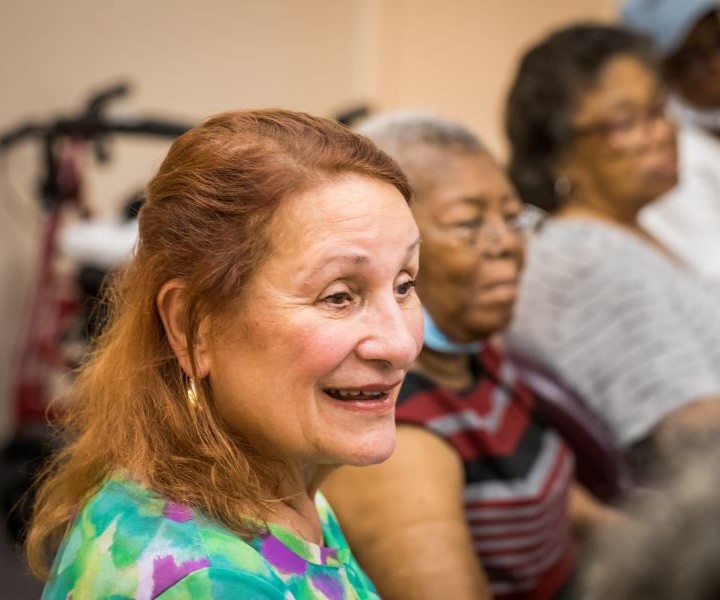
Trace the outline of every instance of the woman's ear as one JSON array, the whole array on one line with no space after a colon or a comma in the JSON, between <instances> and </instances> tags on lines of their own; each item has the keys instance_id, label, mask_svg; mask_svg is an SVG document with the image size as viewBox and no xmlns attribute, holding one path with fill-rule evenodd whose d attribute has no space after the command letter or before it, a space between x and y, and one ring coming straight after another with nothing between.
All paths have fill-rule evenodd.
<instances>
[{"instance_id":1,"label":"woman's ear","mask_svg":"<svg viewBox=\"0 0 720 600\"><path fill-rule=\"evenodd\" d=\"M182 369L188 377L204 378L209 373L210 361L208 341L205 333L206 329L203 322L195 336L194 356L197 370L193 373L186 334L186 312L185 283L178 279L174 279L165 283L160 290L156 298L156 305L169 343Z\"/></svg>"}]
</instances>

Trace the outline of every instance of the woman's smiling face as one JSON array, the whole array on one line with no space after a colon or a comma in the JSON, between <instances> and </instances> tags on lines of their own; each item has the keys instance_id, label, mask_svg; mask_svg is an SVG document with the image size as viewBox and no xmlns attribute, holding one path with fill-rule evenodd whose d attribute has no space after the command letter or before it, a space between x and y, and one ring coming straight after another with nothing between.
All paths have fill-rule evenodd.
<instances>
[{"instance_id":1,"label":"woman's smiling face","mask_svg":"<svg viewBox=\"0 0 720 600\"><path fill-rule=\"evenodd\" d=\"M206 358L212 395L218 411L231 430L249 442L263 455L302 465L372 464L386 459L394 448L394 407L401 381L422 347L422 315L413 284L418 271L419 233L405 199L393 185L363 176L346 175L286 200L269 228L272 253L257 272L236 311L213 328Z\"/></svg>"}]
</instances>

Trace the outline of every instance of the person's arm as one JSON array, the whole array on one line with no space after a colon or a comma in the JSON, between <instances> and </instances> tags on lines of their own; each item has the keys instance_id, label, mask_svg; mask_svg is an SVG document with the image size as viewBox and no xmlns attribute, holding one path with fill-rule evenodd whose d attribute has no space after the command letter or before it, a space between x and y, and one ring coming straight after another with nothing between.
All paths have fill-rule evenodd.
<instances>
[{"instance_id":1,"label":"person's arm","mask_svg":"<svg viewBox=\"0 0 720 600\"><path fill-rule=\"evenodd\" d=\"M573 533L577 539L582 540L594 532L598 528L621 521L623 517L617 509L602 503L595 498L580 484L576 483L571 486L569 493L568 515Z\"/></svg>"},{"instance_id":2,"label":"person's arm","mask_svg":"<svg viewBox=\"0 0 720 600\"><path fill-rule=\"evenodd\" d=\"M452 448L436 436L418 427L399 425L397 433L397 446L390 459L379 465L359 468L344 467L332 475L323 487L323 491L334 510L356 558L376 586L381 597L386 600L419 600L424 599L487 600L491 598L487 583L472 544L464 513L463 498L464 475L461 460Z\"/></svg>"},{"instance_id":3,"label":"person's arm","mask_svg":"<svg viewBox=\"0 0 720 600\"><path fill-rule=\"evenodd\" d=\"M704 443L717 437L720 432L720 395L712 395L695 399L680 407L664 417L652 433L654 443L659 452L665 454L671 454L677 446L689 440L694 443Z\"/></svg>"}]
</instances>

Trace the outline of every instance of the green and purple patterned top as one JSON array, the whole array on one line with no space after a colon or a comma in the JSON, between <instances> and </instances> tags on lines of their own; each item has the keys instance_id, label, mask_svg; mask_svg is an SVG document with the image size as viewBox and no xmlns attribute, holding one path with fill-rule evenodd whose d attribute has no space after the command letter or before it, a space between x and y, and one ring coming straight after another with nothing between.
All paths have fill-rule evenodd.
<instances>
[{"instance_id":1,"label":"green and purple patterned top","mask_svg":"<svg viewBox=\"0 0 720 600\"><path fill-rule=\"evenodd\" d=\"M152 599L165 600L266 598L279 600L302 599L342 599L375 600L379 598L372 584L354 559L332 511L320 493L316 498L326 546L320 546L308 542L287 530L270 524L270 531L247 542L219 524L211 521L187 507L163 499L148 489L125 479L115 478L106 482L84 507L69 530L56 556L49 581L42 596L44 600Z\"/></svg>"}]
</instances>

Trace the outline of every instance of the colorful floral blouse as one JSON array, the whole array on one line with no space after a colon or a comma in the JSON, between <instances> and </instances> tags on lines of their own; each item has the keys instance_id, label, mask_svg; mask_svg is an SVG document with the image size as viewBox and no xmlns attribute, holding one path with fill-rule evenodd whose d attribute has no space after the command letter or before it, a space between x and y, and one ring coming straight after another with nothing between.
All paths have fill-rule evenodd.
<instances>
[{"instance_id":1,"label":"colorful floral blouse","mask_svg":"<svg viewBox=\"0 0 720 600\"><path fill-rule=\"evenodd\" d=\"M269 533L246 542L222 526L203 517L185 506L164 500L149 490L127 480L111 479L96 493L79 514L58 551L49 581L42 596L44 600L152 599L165 600L266 598L282 600L299 599L344 599L373 600L378 598L373 586L353 557L336 519L324 498L318 493L316 501L322 524L325 546L312 544L284 529L271 524Z\"/></svg>"}]
</instances>

